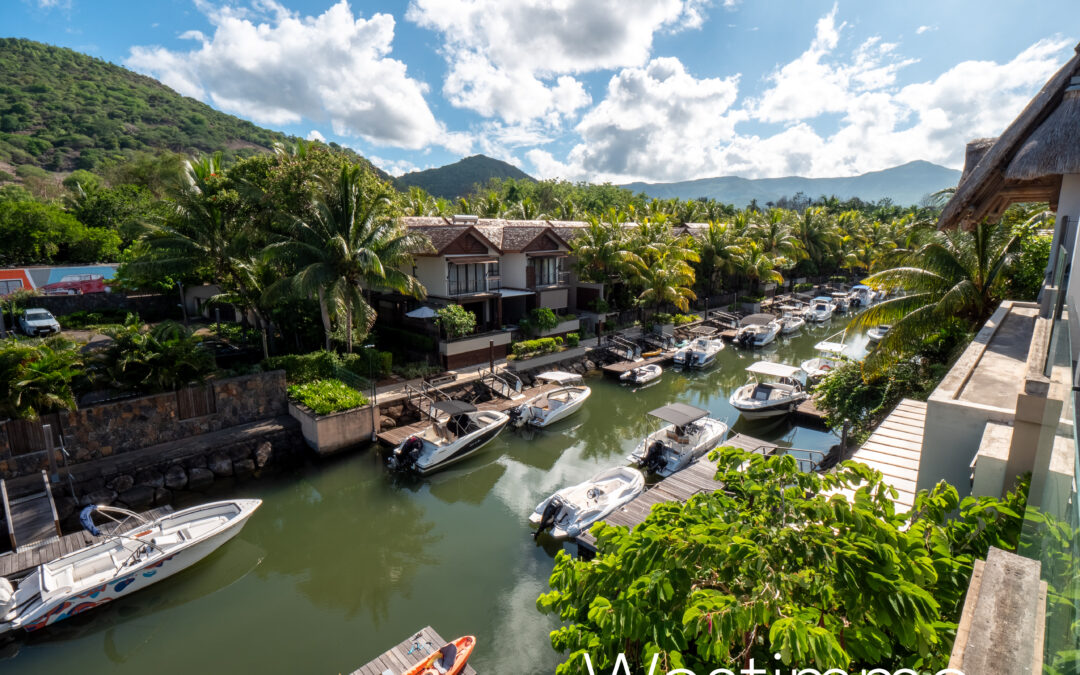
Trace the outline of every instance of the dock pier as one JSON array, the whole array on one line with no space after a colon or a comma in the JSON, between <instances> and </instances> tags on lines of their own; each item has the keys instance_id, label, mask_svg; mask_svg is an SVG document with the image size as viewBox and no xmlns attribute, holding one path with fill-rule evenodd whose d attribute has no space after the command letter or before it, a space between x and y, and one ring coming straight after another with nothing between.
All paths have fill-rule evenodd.
<instances>
[{"instance_id":1,"label":"dock pier","mask_svg":"<svg viewBox=\"0 0 1080 675\"><path fill-rule=\"evenodd\" d=\"M351 673L351 675L401 675L425 659L448 642L441 637L431 626L426 626L402 642ZM476 671L468 664L462 671L462 675L476 675Z\"/></svg>"}]
</instances>

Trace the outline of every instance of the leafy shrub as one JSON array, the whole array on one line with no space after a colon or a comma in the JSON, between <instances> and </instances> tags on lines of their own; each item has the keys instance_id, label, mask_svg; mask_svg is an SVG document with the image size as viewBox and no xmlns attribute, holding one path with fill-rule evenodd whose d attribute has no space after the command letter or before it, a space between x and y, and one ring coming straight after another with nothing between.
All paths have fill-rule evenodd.
<instances>
[{"instance_id":1,"label":"leafy shrub","mask_svg":"<svg viewBox=\"0 0 1080 675\"><path fill-rule=\"evenodd\" d=\"M653 314L650 320L650 325L665 325L673 323L673 315L662 312L658 312Z\"/></svg>"},{"instance_id":2,"label":"leafy shrub","mask_svg":"<svg viewBox=\"0 0 1080 675\"><path fill-rule=\"evenodd\" d=\"M65 409L72 410L76 408L74 387L76 383L85 380L82 354L77 344L61 337L54 337L41 342L6 340L0 342L0 418L35 418L42 414Z\"/></svg>"},{"instance_id":3,"label":"leafy shrub","mask_svg":"<svg viewBox=\"0 0 1080 675\"><path fill-rule=\"evenodd\" d=\"M263 361L264 370L285 369L288 382L298 384L306 383L321 379L335 378L337 368L341 365L340 357L334 352L321 350L301 355L294 354L271 357Z\"/></svg>"},{"instance_id":4,"label":"leafy shrub","mask_svg":"<svg viewBox=\"0 0 1080 675\"><path fill-rule=\"evenodd\" d=\"M309 381L303 384L293 385L288 388L288 396L311 410L317 415L326 415L336 412L348 410L366 405L368 401L363 394L349 387L339 380L333 378Z\"/></svg>"},{"instance_id":5,"label":"leafy shrub","mask_svg":"<svg viewBox=\"0 0 1080 675\"><path fill-rule=\"evenodd\" d=\"M377 378L387 377L392 373L393 353L371 349L361 349L352 354L345 354L340 357L342 367L351 372L361 377L367 378L370 374Z\"/></svg>"},{"instance_id":6,"label":"leafy shrub","mask_svg":"<svg viewBox=\"0 0 1080 675\"><path fill-rule=\"evenodd\" d=\"M475 331L476 321L476 315L457 304L452 304L438 310L434 323L444 330L450 339L460 338Z\"/></svg>"},{"instance_id":7,"label":"leafy shrub","mask_svg":"<svg viewBox=\"0 0 1080 675\"><path fill-rule=\"evenodd\" d=\"M672 319L675 326L683 325L697 321L699 317L694 315L676 314Z\"/></svg>"},{"instance_id":8,"label":"leafy shrub","mask_svg":"<svg viewBox=\"0 0 1080 675\"><path fill-rule=\"evenodd\" d=\"M153 393L175 390L190 384L204 380L216 369L214 356L202 346L201 341L189 328L177 322L167 321L151 328L142 326L134 316L130 316L124 325L102 331L113 340L109 345L97 353L92 361L92 375L101 384L117 390Z\"/></svg>"},{"instance_id":9,"label":"leafy shrub","mask_svg":"<svg viewBox=\"0 0 1080 675\"><path fill-rule=\"evenodd\" d=\"M110 324L123 324L131 315L138 321L138 315L123 310L112 308L106 308L101 310L89 311L78 311L58 317L58 321L65 330L82 329L93 326L100 326Z\"/></svg>"},{"instance_id":10,"label":"leafy shrub","mask_svg":"<svg viewBox=\"0 0 1080 675\"><path fill-rule=\"evenodd\" d=\"M594 312L601 314L607 313L611 311L611 307L607 300L600 298L598 298L589 303Z\"/></svg>"},{"instance_id":11,"label":"leafy shrub","mask_svg":"<svg viewBox=\"0 0 1080 675\"><path fill-rule=\"evenodd\" d=\"M765 296L761 294L745 294L738 297L738 302L743 303L757 303L762 302L765 298Z\"/></svg>"},{"instance_id":12,"label":"leafy shrub","mask_svg":"<svg viewBox=\"0 0 1080 675\"><path fill-rule=\"evenodd\" d=\"M519 358L530 355L548 353L558 351L563 344L564 341L562 337L547 337L530 340L526 340L515 343L511 346L512 355Z\"/></svg>"},{"instance_id":13,"label":"leafy shrub","mask_svg":"<svg viewBox=\"0 0 1080 675\"><path fill-rule=\"evenodd\" d=\"M851 420L856 440L864 438L877 422L903 398L925 400L933 390L944 373L944 365L921 365L910 360L903 360L890 365L880 376L865 382L861 365L857 362L848 362L833 370L814 387L814 401L826 415L829 425L835 428L841 427L845 419Z\"/></svg>"},{"instance_id":14,"label":"leafy shrub","mask_svg":"<svg viewBox=\"0 0 1080 675\"><path fill-rule=\"evenodd\" d=\"M242 324L229 322L213 324L210 329L212 333L218 337L223 339L234 345L238 345L253 346L261 344L261 334L259 330L254 328L245 328Z\"/></svg>"},{"instance_id":15,"label":"leafy shrub","mask_svg":"<svg viewBox=\"0 0 1080 675\"><path fill-rule=\"evenodd\" d=\"M566 341L566 345L571 348L578 346L580 341L580 337L578 333L568 333L565 337Z\"/></svg>"},{"instance_id":16,"label":"leafy shrub","mask_svg":"<svg viewBox=\"0 0 1080 675\"><path fill-rule=\"evenodd\" d=\"M793 290L795 292L802 292L812 290L815 284L808 282L802 282L794 285Z\"/></svg>"}]
</instances>

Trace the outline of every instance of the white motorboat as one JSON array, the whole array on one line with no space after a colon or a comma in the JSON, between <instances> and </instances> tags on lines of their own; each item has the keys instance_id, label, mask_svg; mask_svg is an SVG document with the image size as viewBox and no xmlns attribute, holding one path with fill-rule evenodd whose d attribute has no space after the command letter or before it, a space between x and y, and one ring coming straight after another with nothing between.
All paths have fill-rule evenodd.
<instances>
[{"instance_id":1,"label":"white motorboat","mask_svg":"<svg viewBox=\"0 0 1080 675\"><path fill-rule=\"evenodd\" d=\"M780 331L782 335L790 335L795 333L805 326L806 321L796 307L791 305L782 305L780 308L783 313L780 319L781 329Z\"/></svg>"},{"instance_id":2,"label":"white motorboat","mask_svg":"<svg viewBox=\"0 0 1080 675\"><path fill-rule=\"evenodd\" d=\"M104 536L102 540L39 566L15 587L0 577L0 633L21 629L34 631L132 593L171 576L197 563L237 534L261 503L257 498L214 502L189 508L151 520L127 510L112 507L88 506L82 511L81 520L91 534ZM100 514L112 521L108 533L103 533L93 521L93 514Z\"/></svg>"},{"instance_id":3,"label":"white motorboat","mask_svg":"<svg viewBox=\"0 0 1080 675\"><path fill-rule=\"evenodd\" d=\"M746 419L760 419L788 414L800 403L809 396L799 379L802 370L794 366L764 361L758 361L745 369L752 375L749 382L736 390L730 397L729 402Z\"/></svg>"},{"instance_id":4,"label":"white motorboat","mask_svg":"<svg viewBox=\"0 0 1080 675\"><path fill-rule=\"evenodd\" d=\"M492 410L480 410L466 402L450 400L432 403L432 408L440 418L418 434L409 437L396 447L388 458L387 463L391 470L417 473L426 475L469 457L496 437L511 420L506 413Z\"/></svg>"},{"instance_id":5,"label":"white motorboat","mask_svg":"<svg viewBox=\"0 0 1080 675\"><path fill-rule=\"evenodd\" d=\"M858 284L852 287L851 295L852 303L856 306L867 307L874 303L877 298L875 291L866 285Z\"/></svg>"},{"instance_id":6,"label":"white motorboat","mask_svg":"<svg viewBox=\"0 0 1080 675\"><path fill-rule=\"evenodd\" d=\"M834 309L832 298L825 296L820 296L813 299L807 314L806 319L813 322L824 322L830 320L832 317Z\"/></svg>"},{"instance_id":7,"label":"white motorboat","mask_svg":"<svg viewBox=\"0 0 1080 675\"><path fill-rule=\"evenodd\" d=\"M527 424L534 427L542 428L564 419L580 409L591 394L591 389L583 384L583 378L579 374L557 371L551 371L539 374L536 379L545 384L556 384L561 386L548 392L537 396L514 408L509 411L510 424L517 427Z\"/></svg>"},{"instance_id":8,"label":"white motorboat","mask_svg":"<svg viewBox=\"0 0 1080 675\"><path fill-rule=\"evenodd\" d=\"M847 312L849 308L850 302L849 294L845 292L834 292L830 294L833 301L834 313L838 313L843 314Z\"/></svg>"},{"instance_id":9,"label":"white motorboat","mask_svg":"<svg viewBox=\"0 0 1080 675\"><path fill-rule=\"evenodd\" d=\"M617 467L601 472L583 483L560 490L539 504L528 520L537 528L534 537L550 527L552 536L556 538L575 537L588 530L591 525L641 494L645 487L645 479L640 471L627 467Z\"/></svg>"},{"instance_id":10,"label":"white motorboat","mask_svg":"<svg viewBox=\"0 0 1080 675\"><path fill-rule=\"evenodd\" d=\"M867 338L872 343L876 343L883 339L891 328L891 325L887 324L884 324L875 326L867 330Z\"/></svg>"},{"instance_id":11,"label":"white motorboat","mask_svg":"<svg viewBox=\"0 0 1080 675\"><path fill-rule=\"evenodd\" d=\"M736 333L735 341L744 348L758 348L763 347L773 342L782 328L781 321L771 314L751 314L740 321L740 327Z\"/></svg>"},{"instance_id":12,"label":"white motorboat","mask_svg":"<svg viewBox=\"0 0 1080 675\"><path fill-rule=\"evenodd\" d=\"M627 384L640 385L648 384L660 378L663 372L661 366L654 364L639 366L623 373L620 377L620 381Z\"/></svg>"},{"instance_id":13,"label":"white motorboat","mask_svg":"<svg viewBox=\"0 0 1080 675\"><path fill-rule=\"evenodd\" d=\"M826 340L816 344L815 348L820 353L817 357L804 361L801 365L801 369L806 373L808 380L812 381L823 377L844 363L844 353L847 349L847 345L839 342L831 342Z\"/></svg>"},{"instance_id":14,"label":"white motorboat","mask_svg":"<svg viewBox=\"0 0 1080 675\"><path fill-rule=\"evenodd\" d=\"M627 459L649 472L664 477L672 475L714 448L726 438L729 430L728 425L709 416L708 411L681 403L674 403L651 411L649 415L667 423L645 437Z\"/></svg>"}]
</instances>

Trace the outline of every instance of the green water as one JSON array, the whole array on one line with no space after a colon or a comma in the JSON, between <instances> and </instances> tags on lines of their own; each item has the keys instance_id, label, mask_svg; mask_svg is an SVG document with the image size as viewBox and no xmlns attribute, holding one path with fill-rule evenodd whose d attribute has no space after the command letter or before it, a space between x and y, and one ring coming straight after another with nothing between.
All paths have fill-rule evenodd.
<instances>
[{"instance_id":1,"label":"green water","mask_svg":"<svg viewBox=\"0 0 1080 675\"><path fill-rule=\"evenodd\" d=\"M708 408L717 419L736 420L727 398L746 378L743 369L757 358L795 364L814 355L813 344L843 328L842 317L754 352L727 347L713 369L703 373L666 371L659 383L635 392L599 377L587 380L594 391L582 412L530 438L508 430L472 458L425 480L395 481L386 474L375 451L363 451L337 461L314 463L291 474L238 485L227 496L263 498L264 504L237 537L193 568L138 593L0 647L0 673L348 673L425 625L433 625L446 639L474 633L479 643L471 663L481 675L551 673L558 660L547 639L558 620L535 611L535 599L544 591L558 544L531 539L527 518L537 503L554 491L619 463L649 428L648 410L676 400ZM763 424L734 423L734 430L783 445L824 450L837 441L830 433L767 421ZM866 338L848 336L858 357Z\"/></svg>"}]
</instances>

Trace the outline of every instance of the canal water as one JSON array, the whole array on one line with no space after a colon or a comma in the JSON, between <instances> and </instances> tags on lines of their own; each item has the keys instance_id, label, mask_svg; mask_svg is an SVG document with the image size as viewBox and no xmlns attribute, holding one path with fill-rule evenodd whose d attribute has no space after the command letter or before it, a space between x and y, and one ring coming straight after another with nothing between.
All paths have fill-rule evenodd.
<instances>
[{"instance_id":1,"label":"canal water","mask_svg":"<svg viewBox=\"0 0 1080 675\"><path fill-rule=\"evenodd\" d=\"M745 367L759 359L796 364L815 355L814 344L844 327L843 317L754 352L728 346L709 372L665 372L660 382L635 392L599 376L587 379L594 392L581 412L546 431L530 434L506 431L473 458L424 480L395 480L386 474L376 451L363 451L335 461L313 463L292 473L237 485L228 496L262 498L263 505L237 537L193 568L131 596L0 646L0 673L160 674L221 673L348 673L427 624L449 639L465 634L477 635L478 645L471 662L480 675L551 674L560 659L550 646L549 633L558 626L558 617L542 615L534 608L537 597L546 590L558 543L532 540L527 520L535 505L559 488L582 481L600 470L625 463L625 456L651 427L648 410L677 401L707 408L714 417L733 423L734 430L789 447L825 450L838 441L833 434L780 422L748 424L739 420L727 401L731 392L746 381ZM855 356L863 355L866 337L848 335Z\"/></svg>"}]
</instances>

